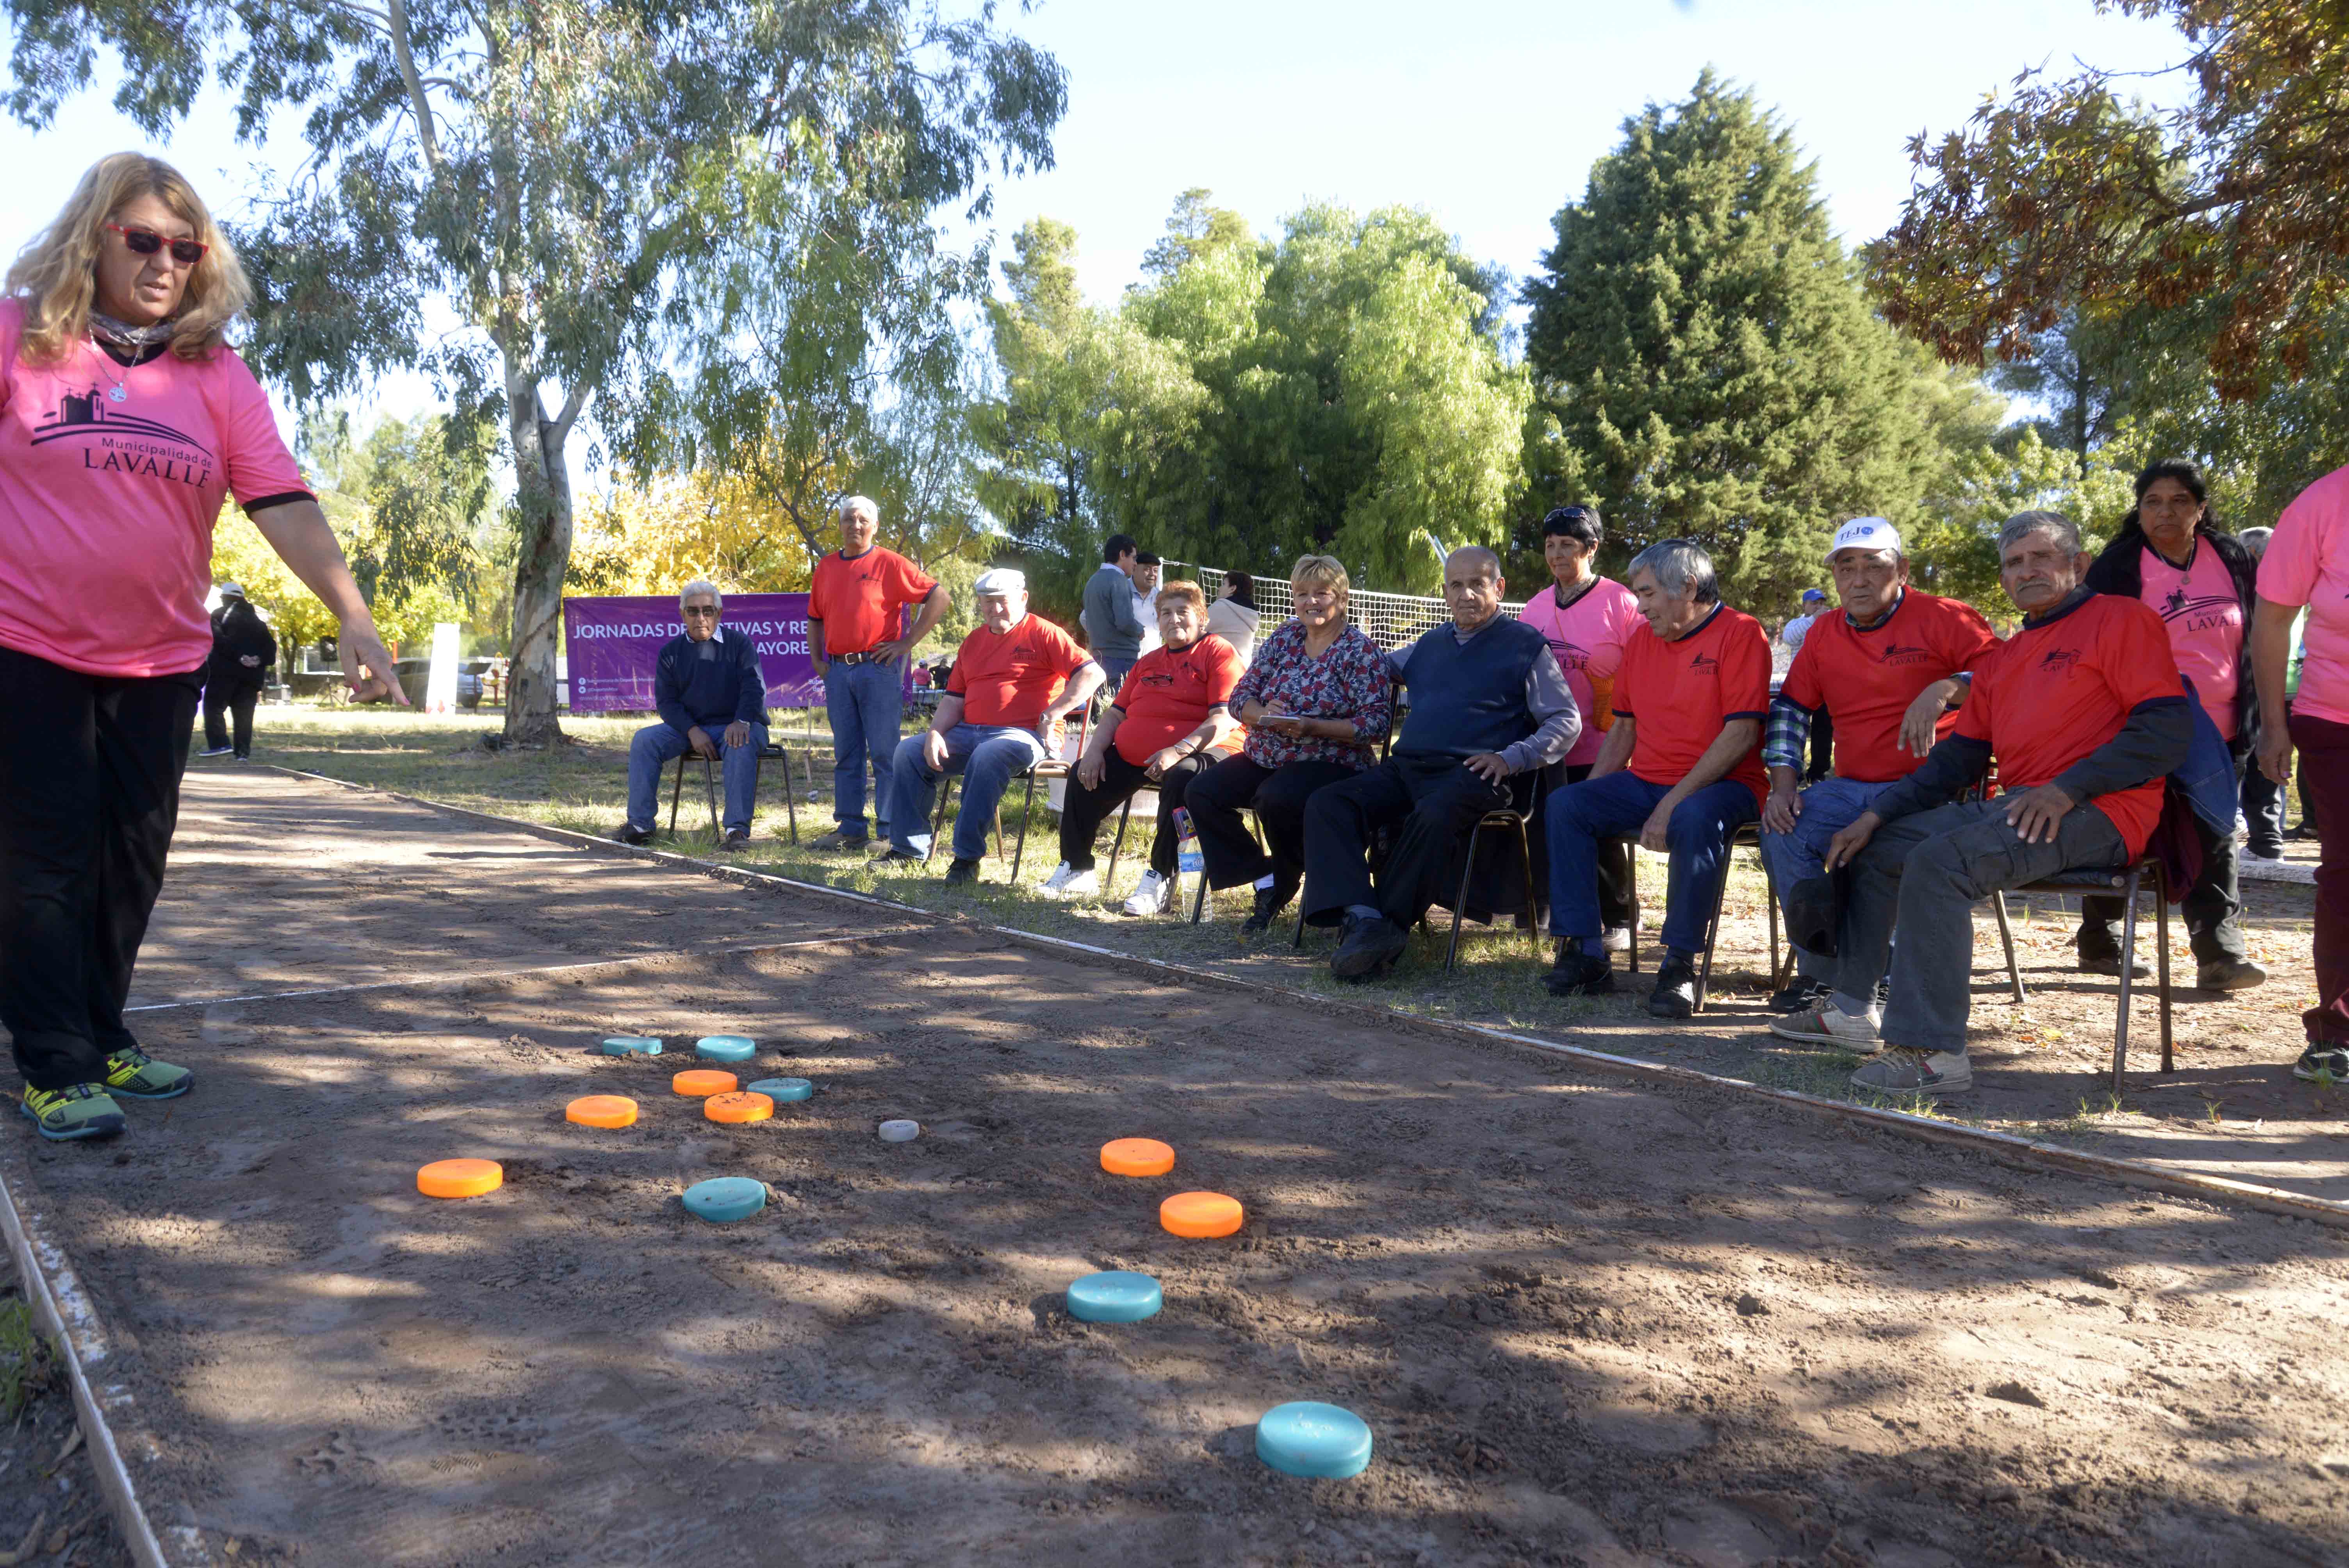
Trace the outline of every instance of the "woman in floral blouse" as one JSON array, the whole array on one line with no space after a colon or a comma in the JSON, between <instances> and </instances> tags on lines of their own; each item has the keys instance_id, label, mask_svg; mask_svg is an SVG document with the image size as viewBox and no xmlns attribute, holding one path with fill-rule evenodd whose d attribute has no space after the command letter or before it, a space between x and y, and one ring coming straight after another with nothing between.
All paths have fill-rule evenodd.
<instances>
[{"instance_id":1,"label":"woman in floral blouse","mask_svg":"<svg viewBox=\"0 0 2349 1568\"><path fill-rule=\"evenodd\" d=\"M1370 766L1392 720L1392 693L1383 654L1367 634L1348 624L1349 576L1335 557L1308 554L1297 562L1290 579L1297 615L1257 644L1253 663L1232 693L1231 708L1247 728L1245 749L1193 780L1185 796L1203 851L1208 885L1216 890L1253 882L1254 908L1242 934L1264 932L1295 895L1303 876L1304 808L1310 795ZM1239 812L1254 809L1270 853L1259 846Z\"/></svg>"}]
</instances>

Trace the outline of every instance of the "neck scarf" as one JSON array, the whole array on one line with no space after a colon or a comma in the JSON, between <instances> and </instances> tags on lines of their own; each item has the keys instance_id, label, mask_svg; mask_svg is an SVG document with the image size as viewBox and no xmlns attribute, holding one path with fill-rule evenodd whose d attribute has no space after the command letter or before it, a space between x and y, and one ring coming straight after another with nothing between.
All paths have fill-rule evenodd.
<instances>
[{"instance_id":1,"label":"neck scarf","mask_svg":"<svg viewBox=\"0 0 2349 1568\"><path fill-rule=\"evenodd\" d=\"M101 344L127 353L138 355L169 344L176 329L176 318L136 327L93 309L88 320L92 336Z\"/></svg>"}]
</instances>

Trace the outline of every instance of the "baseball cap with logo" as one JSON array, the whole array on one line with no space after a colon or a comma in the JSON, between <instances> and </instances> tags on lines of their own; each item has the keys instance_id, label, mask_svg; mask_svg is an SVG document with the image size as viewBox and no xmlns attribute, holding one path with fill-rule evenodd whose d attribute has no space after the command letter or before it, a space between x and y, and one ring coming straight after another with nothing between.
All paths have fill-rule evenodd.
<instances>
[{"instance_id":1,"label":"baseball cap with logo","mask_svg":"<svg viewBox=\"0 0 2349 1568\"><path fill-rule=\"evenodd\" d=\"M1849 520L1838 529L1826 555L1830 562L1836 553L1847 548L1868 551L1902 551L1901 542L1897 531L1888 520L1880 517L1861 517Z\"/></svg>"}]
</instances>

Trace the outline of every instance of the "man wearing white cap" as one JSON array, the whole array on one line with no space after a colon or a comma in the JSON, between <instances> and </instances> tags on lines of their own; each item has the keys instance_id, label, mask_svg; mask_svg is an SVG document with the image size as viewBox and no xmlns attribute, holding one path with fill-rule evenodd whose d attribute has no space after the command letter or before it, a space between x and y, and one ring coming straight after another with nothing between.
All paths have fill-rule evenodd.
<instances>
[{"instance_id":1,"label":"man wearing white cap","mask_svg":"<svg viewBox=\"0 0 2349 1568\"><path fill-rule=\"evenodd\" d=\"M957 653L947 687L927 731L899 742L891 771L890 846L875 862L921 861L928 845L930 818L939 779L957 771L966 775L961 804L953 830L953 857L945 877L950 884L975 881L998 805L1009 782L1060 749L1064 717L1081 707L1102 682L1103 672L1061 627L1029 613L1024 574L1015 570L995 567L978 577L974 594L980 624L968 633Z\"/></svg>"},{"instance_id":2,"label":"man wearing white cap","mask_svg":"<svg viewBox=\"0 0 2349 1568\"><path fill-rule=\"evenodd\" d=\"M1953 727L1974 668L1998 642L1983 616L1968 604L1912 589L1899 534L1882 517L1862 517L1842 524L1826 557L1842 607L1815 617L1771 707L1762 751L1771 787L1762 812L1762 847L1780 899L1788 906L1790 935L1796 931L1795 889L1823 875L1823 860L1831 840L1917 765ZM1773 1011L1793 1014L1823 1003L1833 991L1834 957L1796 943L1796 975L1769 1000ZM1834 725L1834 772L1806 789L1797 789L1813 722L1824 714Z\"/></svg>"}]
</instances>

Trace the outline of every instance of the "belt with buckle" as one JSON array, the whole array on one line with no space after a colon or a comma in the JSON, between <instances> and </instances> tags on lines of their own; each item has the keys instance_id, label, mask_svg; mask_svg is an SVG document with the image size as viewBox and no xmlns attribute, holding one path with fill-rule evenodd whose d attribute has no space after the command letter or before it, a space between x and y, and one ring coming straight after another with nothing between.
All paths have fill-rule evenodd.
<instances>
[{"instance_id":1,"label":"belt with buckle","mask_svg":"<svg viewBox=\"0 0 2349 1568\"><path fill-rule=\"evenodd\" d=\"M869 649L862 651L831 655L831 661L851 666L881 661L881 655L876 650Z\"/></svg>"}]
</instances>

